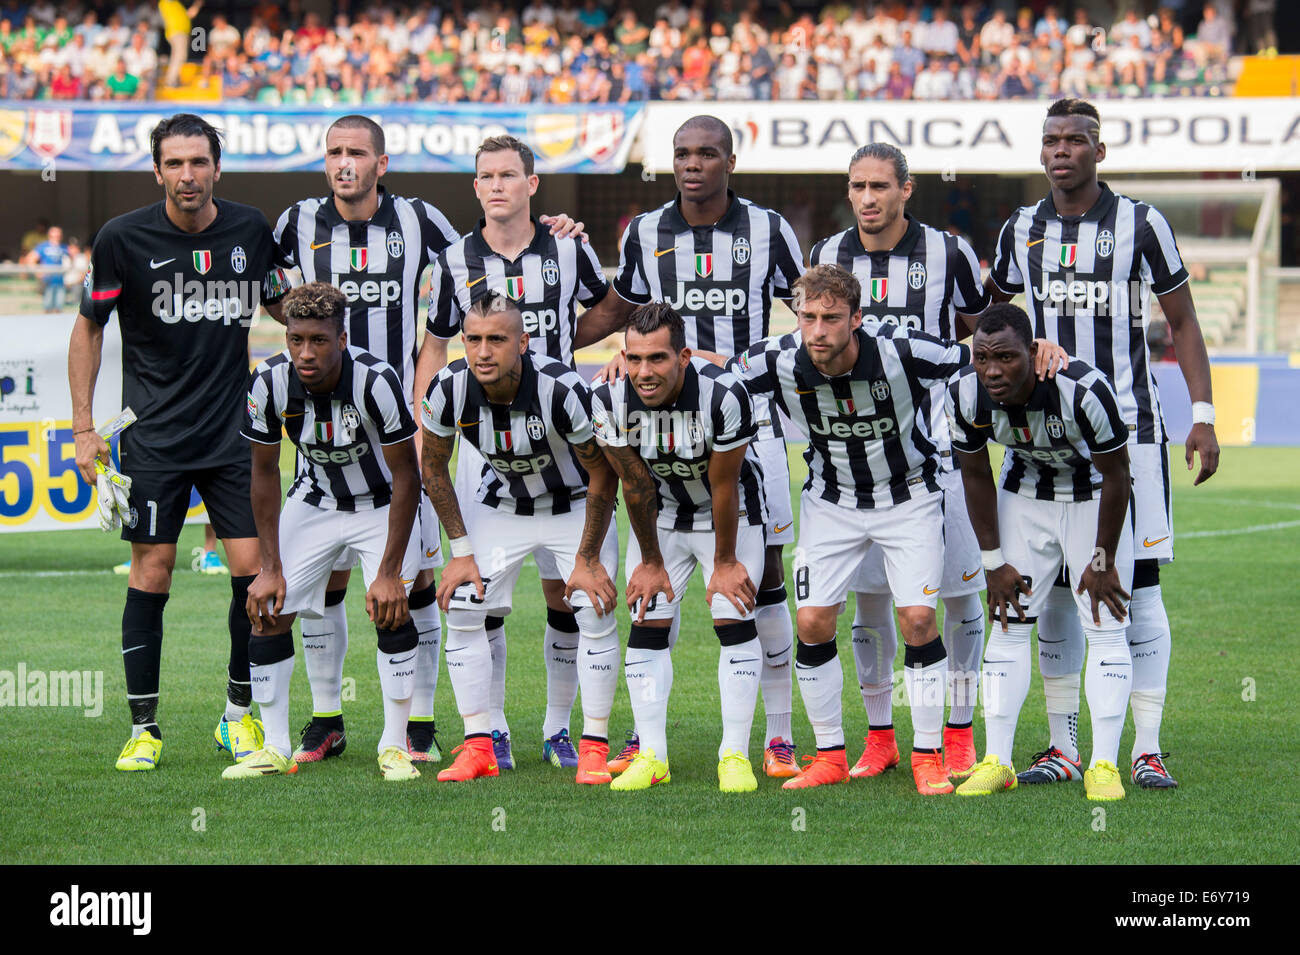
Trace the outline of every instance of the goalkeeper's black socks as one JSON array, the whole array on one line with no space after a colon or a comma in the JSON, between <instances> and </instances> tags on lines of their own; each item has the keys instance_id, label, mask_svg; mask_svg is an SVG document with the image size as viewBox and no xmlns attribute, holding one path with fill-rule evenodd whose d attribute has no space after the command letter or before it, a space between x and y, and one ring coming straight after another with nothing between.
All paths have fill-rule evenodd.
<instances>
[{"instance_id":1,"label":"goalkeeper's black socks","mask_svg":"<svg viewBox=\"0 0 1300 955\"><path fill-rule=\"evenodd\" d=\"M227 704L225 718L236 722L248 712L251 706L251 688L249 662L249 642L251 635L251 624L248 617L246 606L249 587L254 580L255 576L231 576L232 595L228 612L228 625L230 637L230 654L228 666Z\"/></svg>"},{"instance_id":2,"label":"goalkeeper's black socks","mask_svg":"<svg viewBox=\"0 0 1300 955\"><path fill-rule=\"evenodd\" d=\"M134 728L147 729L159 739L160 735L156 722L164 607L168 599L168 594L151 593L128 587L122 622L122 651L128 700Z\"/></svg>"}]
</instances>

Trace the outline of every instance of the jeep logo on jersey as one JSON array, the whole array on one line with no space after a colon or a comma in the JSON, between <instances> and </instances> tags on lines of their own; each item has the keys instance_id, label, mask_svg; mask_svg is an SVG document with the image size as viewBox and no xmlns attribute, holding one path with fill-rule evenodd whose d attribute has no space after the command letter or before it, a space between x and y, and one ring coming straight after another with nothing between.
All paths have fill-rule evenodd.
<instances>
[{"instance_id":1,"label":"jeep logo on jersey","mask_svg":"<svg viewBox=\"0 0 1300 955\"><path fill-rule=\"evenodd\" d=\"M212 262L212 258L210 250L193 251L193 261L195 268L201 276L210 270Z\"/></svg>"},{"instance_id":2,"label":"jeep logo on jersey","mask_svg":"<svg viewBox=\"0 0 1300 955\"><path fill-rule=\"evenodd\" d=\"M351 464L355 465L365 456L370 453L370 447L368 443L362 442L351 448L326 448L312 444L300 445L299 450L307 459L317 464L343 466Z\"/></svg>"},{"instance_id":3,"label":"jeep logo on jersey","mask_svg":"<svg viewBox=\"0 0 1300 955\"><path fill-rule=\"evenodd\" d=\"M549 332L553 332L559 328L559 322L558 313L553 309L543 309L534 310L528 309L520 310L523 321L524 331L531 337L544 336Z\"/></svg>"},{"instance_id":4,"label":"jeep logo on jersey","mask_svg":"<svg viewBox=\"0 0 1300 955\"><path fill-rule=\"evenodd\" d=\"M700 480L707 472L709 467L709 460L705 458L694 462L686 462L678 460L668 461L668 460L648 462L650 470L657 476L665 478L674 478Z\"/></svg>"},{"instance_id":5,"label":"jeep logo on jersey","mask_svg":"<svg viewBox=\"0 0 1300 955\"><path fill-rule=\"evenodd\" d=\"M553 460L549 454L542 454L535 457L523 457L511 459L504 459L491 457L487 458L494 470L502 474L538 474L551 465Z\"/></svg>"},{"instance_id":6,"label":"jeep logo on jersey","mask_svg":"<svg viewBox=\"0 0 1300 955\"><path fill-rule=\"evenodd\" d=\"M729 317L737 314L746 315L749 293L737 283L715 282L704 284L677 282L676 296L667 303L684 315L694 316L702 312Z\"/></svg>"},{"instance_id":7,"label":"jeep logo on jersey","mask_svg":"<svg viewBox=\"0 0 1300 955\"><path fill-rule=\"evenodd\" d=\"M1095 245L1097 255L1102 258L1110 257L1114 249L1115 241L1113 233L1108 230L1103 230L1098 233Z\"/></svg>"},{"instance_id":8,"label":"jeep logo on jersey","mask_svg":"<svg viewBox=\"0 0 1300 955\"><path fill-rule=\"evenodd\" d=\"M713 269L713 257L712 253L695 254L695 269L697 274L701 277L709 277Z\"/></svg>"},{"instance_id":9,"label":"jeep logo on jersey","mask_svg":"<svg viewBox=\"0 0 1300 955\"><path fill-rule=\"evenodd\" d=\"M235 246L231 253L231 266L236 274L242 274L246 268L247 260L245 252L241 246Z\"/></svg>"},{"instance_id":10,"label":"jeep logo on jersey","mask_svg":"<svg viewBox=\"0 0 1300 955\"><path fill-rule=\"evenodd\" d=\"M392 258L396 258L401 257L404 253L405 246L404 239L401 232L395 230L388 233L386 240L388 254Z\"/></svg>"},{"instance_id":11,"label":"jeep logo on jersey","mask_svg":"<svg viewBox=\"0 0 1300 955\"><path fill-rule=\"evenodd\" d=\"M346 296L350 305L360 302L385 306L398 302L401 296L401 283L396 280L381 280L367 279L359 282L351 279L341 280L339 274L333 274L330 281Z\"/></svg>"},{"instance_id":12,"label":"jeep logo on jersey","mask_svg":"<svg viewBox=\"0 0 1300 955\"><path fill-rule=\"evenodd\" d=\"M368 263L368 247L350 247L350 265L352 271L364 271Z\"/></svg>"},{"instance_id":13,"label":"jeep logo on jersey","mask_svg":"<svg viewBox=\"0 0 1300 955\"><path fill-rule=\"evenodd\" d=\"M151 304L153 313L165 324L176 324L183 320L193 323L203 320L220 321L227 326L235 323L248 328L261 297L261 282L249 280L210 281L185 280L184 274L177 272L170 281L162 279L155 281L151 289L155 297Z\"/></svg>"},{"instance_id":14,"label":"jeep logo on jersey","mask_svg":"<svg viewBox=\"0 0 1300 955\"><path fill-rule=\"evenodd\" d=\"M877 302L883 301L887 295L888 280L884 278L872 278L870 285L870 294L872 301Z\"/></svg>"},{"instance_id":15,"label":"jeep logo on jersey","mask_svg":"<svg viewBox=\"0 0 1300 955\"><path fill-rule=\"evenodd\" d=\"M919 290L926 284L926 270L924 264L917 262L913 262L909 267L907 275L909 286L914 290Z\"/></svg>"},{"instance_id":16,"label":"jeep logo on jersey","mask_svg":"<svg viewBox=\"0 0 1300 955\"><path fill-rule=\"evenodd\" d=\"M1044 273L1041 283L1033 284L1033 295L1037 300L1054 305L1066 305L1066 314L1073 314L1076 308L1091 310L1098 316L1110 315L1112 289L1110 284L1104 281L1090 281L1075 279L1068 281L1050 278L1049 273ZM1121 284L1117 282L1114 290L1117 294L1123 294Z\"/></svg>"},{"instance_id":17,"label":"jeep logo on jersey","mask_svg":"<svg viewBox=\"0 0 1300 955\"><path fill-rule=\"evenodd\" d=\"M542 440L545 434L545 427L541 418L536 415L529 415L526 421L526 429L529 436L532 441L538 441Z\"/></svg>"},{"instance_id":18,"label":"jeep logo on jersey","mask_svg":"<svg viewBox=\"0 0 1300 955\"><path fill-rule=\"evenodd\" d=\"M552 258L548 258L543 263L541 272L544 283L552 286L558 283L560 276L560 270L557 261Z\"/></svg>"},{"instance_id":19,"label":"jeep logo on jersey","mask_svg":"<svg viewBox=\"0 0 1300 955\"><path fill-rule=\"evenodd\" d=\"M733 242L732 249L732 256L735 264L743 266L750 260L751 254L751 250L750 243L744 236L735 238Z\"/></svg>"},{"instance_id":20,"label":"jeep logo on jersey","mask_svg":"<svg viewBox=\"0 0 1300 955\"><path fill-rule=\"evenodd\" d=\"M516 301L521 300L524 294L524 280L522 276L508 276L506 279L506 285L505 292L508 297Z\"/></svg>"},{"instance_id":21,"label":"jeep logo on jersey","mask_svg":"<svg viewBox=\"0 0 1300 955\"><path fill-rule=\"evenodd\" d=\"M626 438L629 446L646 449L655 448L661 453L693 456L704 448L704 428L700 418L702 412L677 409L672 411L652 409L635 409L627 414Z\"/></svg>"},{"instance_id":22,"label":"jeep logo on jersey","mask_svg":"<svg viewBox=\"0 0 1300 955\"><path fill-rule=\"evenodd\" d=\"M1017 449L1017 454L1024 454L1036 461L1047 462L1057 464L1062 464L1073 461L1077 456L1073 448L1043 449L1038 447L1031 449Z\"/></svg>"},{"instance_id":23,"label":"jeep logo on jersey","mask_svg":"<svg viewBox=\"0 0 1300 955\"><path fill-rule=\"evenodd\" d=\"M908 314L898 315L890 313L876 315L869 312L863 315L864 323L873 320L879 323L886 323L914 330L923 330L922 317L915 314Z\"/></svg>"},{"instance_id":24,"label":"jeep logo on jersey","mask_svg":"<svg viewBox=\"0 0 1300 955\"><path fill-rule=\"evenodd\" d=\"M871 389L871 393L874 399L879 402L887 400L890 395L890 389L886 379L879 379L872 383Z\"/></svg>"},{"instance_id":25,"label":"jeep logo on jersey","mask_svg":"<svg viewBox=\"0 0 1300 955\"><path fill-rule=\"evenodd\" d=\"M1075 264L1077 257L1077 243L1061 244L1059 261L1062 267L1070 268Z\"/></svg>"},{"instance_id":26,"label":"jeep logo on jersey","mask_svg":"<svg viewBox=\"0 0 1300 955\"><path fill-rule=\"evenodd\" d=\"M1052 415L1048 417L1046 424L1046 430L1049 436L1054 439L1058 439L1062 437L1065 429L1062 421L1057 415Z\"/></svg>"},{"instance_id":27,"label":"jeep logo on jersey","mask_svg":"<svg viewBox=\"0 0 1300 955\"><path fill-rule=\"evenodd\" d=\"M870 419L856 418L848 420L827 418L824 414L818 421L809 421L809 432L822 436L846 440L854 438L873 440L879 440L897 431L893 418L883 417Z\"/></svg>"}]
</instances>

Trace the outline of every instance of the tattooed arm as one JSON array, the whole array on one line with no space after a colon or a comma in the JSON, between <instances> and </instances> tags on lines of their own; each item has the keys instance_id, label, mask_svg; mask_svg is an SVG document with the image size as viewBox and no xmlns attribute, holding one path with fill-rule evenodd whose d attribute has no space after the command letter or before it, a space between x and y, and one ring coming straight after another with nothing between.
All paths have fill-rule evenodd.
<instances>
[{"instance_id":1,"label":"tattooed arm","mask_svg":"<svg viewBox=\"0 0 1300 955\"><path fill-rule=\"evenodd\" d=\"M658 509L656 485L645 462L636 449L629 446L605 446L602 451L622 482L629 515L629 523L636 536L641 550L642 562L629 573L625 595L629 609L636 613L635 622L641 623L651 600L659 593L663 593L670 603L676 598L660 552L656 524Z\"/></svg>"},{"instance_id":2,"label":"tattooed arm","mask_svg":"<svg viewBox=\"0 0 1300 955\"><path fill-rule=\"evenodd\" d=\"M421 467L424 489L451 541L468 537L459 504L454 489L448 466L455 440L454 436L436 436L424 426L422 440ZM456 589L463 583L472 582L480 598L485 597L485 589L473 553L463 557L451 556L444 568L437 592L437 603L445 613Z\"/></svg>"},{"instance_id":3,"label":"tattooed arm","mask_svg":"<svg viewBox=\"0 0 1300 955\"><path fill-rule=\"evenodd\" d=\"M600 561L600 551L613 513L617 487L617 479L594 437L583 442L574 446L575 454L589 476L583 533L577 554L574 571L566 586L566 601L577 591L584 591L599 616L613 611L618 591Z\"/></svg>"}]
</instances>

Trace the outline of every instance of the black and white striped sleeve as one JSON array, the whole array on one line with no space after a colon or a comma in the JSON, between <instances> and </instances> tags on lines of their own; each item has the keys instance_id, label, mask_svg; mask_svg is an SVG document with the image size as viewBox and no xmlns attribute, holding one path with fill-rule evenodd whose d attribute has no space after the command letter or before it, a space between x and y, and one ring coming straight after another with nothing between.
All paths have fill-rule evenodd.
<instances>
[{"instance_id":1,"label":"black and white striped sleeve","mask_svg":"<svg viewBox=\"0 0 1300 955\"><path fill-rule=\"evenodd\" d=\"M450 437L454 435L457 427L455 401L455 365L465 368L464 359L459 359L441 370L431 383L427 392L421 403L421 420L424 428L438 437Z\"/></svg>"},{"instance_id":2,"label":"black and white striped sleeve","mask_svg":"<svg viewBox=\"0 0 1300 955\"><path fill-rule=\"evenodd\" d=\"M411 203L421 223L422 240L424 244L427 256L430 261L458 239L459 235L442 212L426 201L421 200Z\"/></svg>"},{"instance_id":3,"label":"black and white striped sleeve","mask_svg":"<svg viewBox=\"0 0 1300 955\"><path fill-rule=\"evenodd\" d=\"M624 399L627 377L614 381L604 382L593 387L591 393L591 417L594 435L601 446L616 447L623 447L628 445L626 425L626 403Z\"/></svg>"},{"instance_id":4,"label":"black and white striped sleeve","mask_svg":"<svg viewBox=\"0 0 1300 955\"><path fill-rule=\"evenodd\" d=\"M556 423L567 441L574 446L582 445L594 437L591 394L586 383L576 372L566 371L556 383L556 389L563 392L561 399L562 414L556 415Z\"/></svg>"},{"instance_id":5,"label":"black and white striped sleeve","mask_svg":"<svg viewBox=\"0 0 1300 955\"><path fill-rule=\"evenodd\" d=\"M978 412L978 382L972 369L970 373L962 375L950 383L945 393L945 405L951 433L951 441L953 448L961 452L974 453L985 447L988 441L989 423L976 423Z\"/></svg>"},{"instance_id":6,"label":"black and white striped sleeve","mask_svg":"<svg viewBox=\"0 0 1300 955\"><path fill-rule=\"evenodd\" d=\"M797 344L793 335L771 336L756 343L746 350L729 359L723 367L740 379L744 386L751 395L773 395L779 386L776 370L776 360L786 343Z\"/></svg>"},{"instance_id":7,"label":"black and white striped sleeve","mask_svg":"<svg viewBox=\"0 0 1300 955\"><path fill-rule=\"evenodd\" d=\"M285 209L278 220L273 233L278 264L284 267L293 267L298 265L297 258L297 230L296 223L298 208L296 204Z\"/></svg>"},{"instance_id":8,"label":"black and white striped sleeve","mask_svg":"<svg viewBox=\"0 0 1300 955\"><path fill-rule=\"evenodd\" d=\"M609 290L609 285L604 276L599 260L590 244L579 239L574 239L576 246L577 284L577 300L585 308L590 308L604 299Z\"/></svg>"},{"instance_id":9,"label":"black and white striped sleeve","mask_svg":"<svg viewBox=\"0 0 1300 955\"><path fill-rule=\"evenodd\" d=\"M245 421L240 433L247 439L255 443L273 445L280 443L282 435L282 420L274 405L273 368L263 363L253 372L247 397L247 408Z\"/></svg>"},{"instance_id":10,"label":"black and white striped sleeve","mask_svg":"<svg viewBox=\"0 0 1300 955\"><path fill-rule=\"evenodd\" d=\"M1086 386L1081 382L1077 383L1074 390L1072 413L1089 450L1094 453L1105 453L1112 452L1127 444L1129 436L1127 427L1120 413L1116 396L1101 374L1094 371L1091 381Z\"/></svg>"},{"instance_id":11,"label":"black and white striped sleeve","mask_svg":"<svg viewBox=\"0 0 1300 955\"><path fill-rule=\"evenodd\" d=\"M713 451L728 451L745 446L755 438L757 430L754 418L751 399L744 385L733 374L723 373L714 383L711 412L714 438Z\"/></svg>"},{"instance_id":12,"label":"black and white striped sleeve","mask_svg":"<svg viewBox=\"0 0 1300 955\"><path fill-rule=\"evenodd\" d=\"M947 343L920 330L900 328L890 339L897 347L900 358L908 369L920 382L928 387L949 381L970 363L971 351L968 345Z\"/></svg>"},{"instance_id":13,"label":"black and white striped sleeve","mask_svg":"<svg viewBox=\"0 0 1300 955\"><path fill-rule=\"evenodd\" d=\"M390 366L377 364L366 367L363 399L367 412L379 433L381 444L386 446L402 442L414 436L416 427L404 396L404 389L395 371Z\"/></svg>"},{"instance_id":14,"label":"black and white striped sleeve","mask_svg":"<svg viewBox=\"0 0 1300 955\"><path fill-rule=\"evenodd\" d=\"M1024 278L1017 263L1015 246L1016 224L1020 218L1017 211L1003 226L997 242L994 262L990 274L996 285L1004 292L1013 294L1024 292Z\"/></svg>"},{"instance_id":15,"label":"black and white striped sleeve","mask_svg":"<svg viewBox=\"0 0 1300 955\"><path fill-rule=\"evenodd\" d=\"M440 253L434 261L431 274L428 312L426 326L426 332L440 339L450 339L460 333L464 317L455 293L455 280L447 260L445 253Z\"/></svg>"},{"instance_id":16,"label":"black and white striped sleeve","mask_svg":"<svg viewBox=\"0 0 1300 955\"><path fill-rule=\"evenodd\" d=\"M803 272L803 256L794 230L785 218L776 213L771 213L777 221L776 226L773 230L773 240L771 253L773 269L773 296L784 299L791 297L794 284Z\"/></svg>"},{"instance_id":17,"label":"black and white striped sleeve","mask_svg":"<svg viewBox=\"0 0 1300 955\"><path fill-rule=\"evenodd\" d=\"M952 278L952 302L957 311L967 315L978 315L990 305L990 296L982 281L979 259L968 241L958 235L955 240L948 265L949 273Z\"/></svg>"},{"instance_id":18,"label":"black and white striped sleeve","mask_svg":"<svg viewBox=\"0 0 1300 955\"><path fill-rule=\"evenodd\" d=\"M620 242L620 262L612 284L616 292L626 301L636 304L647 304L651 299L650 289L642 270L642 261L643 251L638 232L642 217L637 215L629 224Z\"/></svg>"},{"instance_id":19,"label":"black and white striped sleeve","mask_svg":"<svg viewBox=\"0 0 1300 955\"><path fill-rule=\"evenodd\" d=\"M1165 295L1189 281L1189 274L1183 263L1172 228L1162 214L1156 208L1147 206L1145 210L1145 220L1142 232L1141 255L1145 269L1149 271L1152 289L1156 295Z\"/></svg>"}]
</instances>

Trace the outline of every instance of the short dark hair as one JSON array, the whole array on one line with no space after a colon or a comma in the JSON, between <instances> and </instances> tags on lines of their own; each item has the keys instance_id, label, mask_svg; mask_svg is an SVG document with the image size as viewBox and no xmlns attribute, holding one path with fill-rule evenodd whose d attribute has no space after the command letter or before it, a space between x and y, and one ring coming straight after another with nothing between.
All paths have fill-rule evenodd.
<instances>
[{"instance_id":1,"label":"short dark hair","mask_svg":"<svg viewBox=\"0 0 1300 955\"><path fill-rule=\"evenodd\" d=\"M667 302L652 302L636 308L631 312L626 331L636 330L640 335L647 336L662 328L668 328L670 333L670 344L673 350L679 353L686 348L686 337L684 321L679 313Z\"/></svg>"},{"instance_id":2,"label":"short dark hair","mask_svg":"<svg viewBox=\"0 0 1300 955\"><path fill-rule=\"evenodd\" d=\"M482 154L509 150L515 152L519 155L526 176L533 176L535 168L535 156L530 147L521 140L513 136L507 135L499 135L486 138L477 149L475 156L475 167L477 171L478 159Z\"/></svg>"},{"instance_id":3,"label":"short dark hair","mask_svg":"<svg viewBox=\"0 0 1300 955\"><path fill-rule=\"evenodd\" d=\"M328 140L329 133L336 128L343 129L364 129L368 131L377 156L385 155L386 148L386 141L382 127L371 118L358 114L348 114L334 121L327 130L325 139Z\"/></svg>"},{"instance_id":4,"label":"short dark hair","mask_svg":"<svg viewBox=\"0 0 1300 955\"><path fill-rule=\"evenodd\" d=\"M151 147L154 166L161 166L161 144L166 138L179 137L204 136L208 139L214 164L219 166L221 153L220 132L213 126L201 117L190 113L179 113L160 121L151 132Z\"/></svg>"},{"instance_id":5,"label":"short dark hair","mask_svg":"<svg viewBox=\"0 0 1300 955\"><path fill-rule=\"evenodd\" d=\"M1047 118L1068 117L1078 116L1091 120L1095 127L1093 131L1095 139L1100 140L1100 116L1096 106L1084 100L1076 98L1063 98L1053 102L1049 107L1047 113Z\"/></svg>"},{"instance_id":6,"label":"short dark hair","mask_svg":"<svg viewBox=\"0 0 1300 955\"><path fill-rule=\"evenodd\" d=\"M734 142L730 127L718 117L707 114L701 114L689 118L680 126L674 135L674 140L683 130L698 128L714 133L718 137L725 158L732 155L734 148Z\"/></svg>"},{"instance_id":7,"label":"short dark hair","mask_svg":"<svg viewBox=\"0 0 1300 955\"><path fill-rule=\"evenodd\" d=\"M864 159L884 160L893 164L897 182L900 187L909 180L909 171L907 161L902 151L892 144L880 142L874 142L860 147L852 156L849 166L850 171L855 164Z\"/></svg>"},{"instance_id":8,"label":"short dark hair","mask_svg":"<svg viewBox=\"0 0 1300 955\"><path fill-rule=\"evenodd\" d=\"M1028 349L1033 341L1032 328L1026 312L1016 305L1009 303L994 304L980 315L975 325L975 333L988 335L1010 328Z\"/></svg>"},{"instance_id":9,"label":"short dark hair","mask_svg":"<svg viewBox=\"0 0 1300 955\"><path fill-rule=\"evenodd\" d=\"M331 322L337 334L342 334L345 329L344 321L347 308L347 297L336 287L326 282L311 282L290 290L283 302L282 313L286 326L291 322L303 320Z\"/></svg>"},{"instance_id":10,"label":"short dark hair","mask_svg":"<svg viewBox=\"0 0 1300 955\"><path fill-rule=\"evenodd\" d=\"M794 284L795 291L802 293L805 300L815 301L827 296L847 302L851 313L861 308L861 285L856 276L838 265L828 264L814 265L804 272Z\"/></svg>"}]
</instances>

